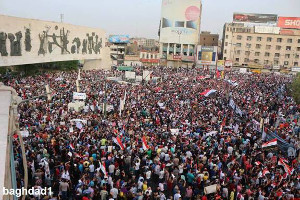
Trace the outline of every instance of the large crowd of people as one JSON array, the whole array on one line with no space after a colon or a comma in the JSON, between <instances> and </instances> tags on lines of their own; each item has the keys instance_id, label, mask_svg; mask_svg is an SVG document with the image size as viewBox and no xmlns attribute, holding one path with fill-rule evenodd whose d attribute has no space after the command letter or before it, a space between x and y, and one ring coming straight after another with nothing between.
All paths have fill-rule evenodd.
<instances>
[{"instance_id":1,"label":"large crowd of people","mask_svg":"<svg viewBox=\"0 0 300 200\"><path fill-rule=\"evenodd\" d=\"M79 112L67 106L73 101L73 92L77 91L76 83L78 72L60 72L28 77L18 77L5 80L5 84L14 88L24 100L46 93L45 87L48 83L53 93L52 99L38 98L19 105L19 123L21 132L29 134L23 137L27 161L29 187L42 188L46 187L51 188L52 193L47 195L27 196L26 199L99 200L113 199L154 200L182 200L201 199L246 200L283 199L290 200L300 198L299 153L300 146L299 137L300 130L299 107L289 95L288 86L293 79L289 76L270 74L243 74L231 72L225 72L223 77L198 69L174 69L157 67L152 69L151 79L137 84L122 83L106 78L124 76L124 72L115 70L111 71L81 71L80 92L86 94L85 104ZM18 187L24 187L24 171L20 142L16 137L14 143L15 161ZM142 73L142 68L135 68L138 74ZM276 144L267 143L276 139ZM153 77L161 77L156 82ZM266 148L261 144L268 144Z\"/></svg>"}]
</instances>

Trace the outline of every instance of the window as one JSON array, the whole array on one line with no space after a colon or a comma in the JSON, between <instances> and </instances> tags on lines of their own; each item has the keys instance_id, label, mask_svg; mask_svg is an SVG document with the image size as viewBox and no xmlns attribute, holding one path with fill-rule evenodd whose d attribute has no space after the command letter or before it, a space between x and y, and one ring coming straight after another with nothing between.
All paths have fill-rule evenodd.
<instances>
[{"instance_id":1,"label":"window","mask_svg":"<svg viewBox=\"0 0 300 200\"><path fill-rule=\"evenodd\" d=\"M277 38L277 42L281 42L280 43L282 42L282 38Z\"/></svg>"},{"instance_id":2,"label":"window","mask_svg":"<svg viewBox=\"0 0 300 200\"><path fill-rule=\"evenodd\" d=\"M245 57L244 62L249 62L249 60L250 59L246 58Z\"/></svg>"},{"instance_id":3,"label":"window","mask_svg":"<svg viewBox=\"0 0 300 200\"><path fill-rule=\"evenodd\" d=\"M241 35L237 35L237 40L241 40L242 38L242 36Z\"/></svg>"},{"instance_id":4,"label":"window","mask_svg":"<svg viewBox=\"0 0 300 200\"><path fill-rule=\"evenodd\" d=\"M267 42L272 42L272 38L270 37L268 37L267 40Z\"/></svg>"},{"instance_id":5,"label":"window","mask_svg":"<svg viewBox=\"0 0 300 200\"><path fill-rule=\"evenodd\" d=\"M300 51L300 47L297 47L297 51Z\"/></svg>"},{"instance_id":6,"label":"window","mask_svg":"<svg viewBox=\"0 0 300 200\"><path fill-rule=\"evenodd\" d=\"M300 39L298 39L298 43L300 43Z\"/></svg>"},{"instance_id":7,"label":"window","mask_svg":"<svg viewBox=\"0 0 300 200\"><path fill-rule=\"evenodd\" d=\"M241 47L241 43L237 43L236 46L237 47Z\"/></svg>"},{"instance_id":8,"label":"window","mask_svg":"<svg viewBox=\"0 0 300 200\"><path fill-rule=\"evenodd\" d=\"M259 49L261 48L261 44L256 44L256 48Z\"/></svg>"},{"instance_id":9,"label":"window","mask_svg":"<svg viewBox=\"0 0 300 200\"><path fill-rule=\"evenodd\" d=\"M286 46L286 50L290 51L291 50L291 46Z\"/></svg>"},{"instance_id":10,"label":"window","mask_svg":"<svg viewBox=\"0 0 300 200\"><path fill-rule=\"evenodd\" d=\"M269 62L269 60L264 60L264 64L267 65Z\"/></svg>"},{"instance_id":11,"label":"window","mask_svg":"<svg viewBox=\"0 0 300 200\"><path fill-rule=\"evenodd\" d=\"M294 66L298 66L298 62L294 62Z\"/></svg>"},{"instance_id":12,"label":"window","mask_svg":"<svg viewBox=\"0 0 300 200\"><path fill-rule=\"evenodd\" d=\"M276 48L276 50L281 50L281 46L277 45Z\"/></svg>"},{"instance_id":13,"label":"window","mask_svg":"<svg viewBox=\"0 0 300 200\"><path fill-rule=\"evenodd\" d=\"M251 48L251 44L247 43L246 46L247 48Z\"/></svg>"},{"instance_id":14,"label":"window","mask_svg":"<svg viewBox=\"0 0 300 200\"><path fill-rule=\"evenodd\" d=\"M270 53L269 52L265 52L265 56L268 57L270 56Z\"/></svg>"},{"instance_id":15,"label":"window","mask_svg":"<svg viewBox=\"0 0 300 200\"><path fill-rule=\"evenodd\" d=\"M241 50L238 50L236 52L239 56L241 52Z\"/></svg>"},{"instance_id":16,"label":"window","mask_svg":"<svg viewBox=\"0 0 300 200\"><path fill-rule=\"evenodd\" d=\"M288 38L290 39L287 39L287 43L292 43L292 39Z\"/></svg>"},{"instance_id":17,"label":"window","mask_svg":"<svg viewBox=\"0 0 300 200\"><path fill-rule=\"evenodd\" d=\"M228 39L228 35L226 35L226 39Z\"/></svg>"},{"instance_id":18,"label":"window","mask_svg":"<svg viewBox=\"0 0 300 200\"><path fill-rule=\"evenodd\" d=\"M275 53L275 57L280 57L280 54L279 53Z\"/></svg>"},{"instance_id":19,"label":"window","mask_svg":"<svg viewBox=\"0 0 300 200\"><path fill-rule=\"evenodd\" d=\"M296 54L295 57L297 59L299 59L299 54Z\"/></svg>"},{"instance_id":20,"label":"window","mask_svg":"<svg viewBox=\"0 0 300 200\"><path fill-rule=\"evenodd\" d=\"M185 22L183 21L175 21L175 27L184 27Z\"/></svg>"},{"instance_id":21,"label":"window","mask_svg":"<svg viewBox=\"0 0 300 200\"><path fill-rule=\"evenodd\" d=\"M290 58L290 54L285 54L285 58L287 59Z\"/></svg>"},{"instance_id":22,"label":"window","mask_svg":"<svg viewBox=\"0 0 300 200\"><path fill-rule=\"evenodd\" d=\"M235 61L239 62L239 58L236 58Z\"/></svg>"},{"instance_id":23,"label":"window","mask_svg":"<svg viewBox=\"0 0 300 200\"><path fill-rule=\"evenodd\" d=\"M284 65L288 65L290 63L288 61L284 61Z\"/></svg>"},{"instance_id":24,"label":"window","mask_svg":"<svg viewBox=\"0 0 300 200\"><path fill-rule=\"evenodd\" d=\"M225 46L228 46L228 42L225 42Z\"/></svg>"},{"instance_id":25,"label":"window","mask_svg":"<svg viewBox=\"0 0 300 200\"><path fill-rule=\"evenodd\" d=\"M257 37L257 41L262 41L262 37Z\"/></svg>"},{"instance_id":26,"label":"window","mask_svg":"<svg viewBox=\"0 0 300 200\"><path fill-rule=\"evenodd\" d=\"M164 18L163 17L162 24L162 28L172 27L172 22L173 24L172 20L171 20Z\"/></svg>"},{"instance_id":27,"label":"window","mask_svg":"<svg viewBox=\"0 0 300 200\"><path fill-rule=\"evenodd\" d=\"M186 28L197 29L197 25L195 21L187 21L186 24Z\"/></svg>"},{"instance_id":28,"label":"window","mask_svg":"<svg viewBox=\"0 0 300 200\"><path fill-rule=\"evenodd\" d=\"M255 56L259 56L260 54L260 52L255 52Z\"/></svg>"},{"instance_id":29,"label":"window","mask_svg":"<svg viewBox=\"0 0 300 200\"><path fill-rule=\"evenodd\" d=\"M256 63L259 63L259 59L254 59L255 64Z\"/></svg>"},{"instance_id":30,"label":"window","mask_svg":"<svg viewBox=\"0 0 300 200\"><path fill-rule=\"evenodd\" d=\"M245 51L245 55L248 56L250 55L250 51Z\"/></svg>"},{"instance_id":31,"label":"window","mask_svg":"<svg viewBox=\"0 0 300 200\"><path fill-rule=\"evenodd\" d=\"M225 55L227 52L226 48L224 51Z\"/></svg>"},{"instance_id":32,"label":"window","mask_svg":"<svg viewBox=\"0 0 300 200\"><path fill-rule=\"evenodd\" d=\"M252 40L252 36L247 36L247 41L251 41Z\"/></svg>"},{"instance_id":33,"label":"window","mask_svg":"<svg viewBox=\"0 0 300 200\"><path fill-rule=\"evenodd\" d=\"M268 50L271 49L271 45L266 45L266 49Z\"/></svg>"},{"instance_id":34,"label":"window","mask_svg":"<svg viewBox=\"0 0 300 200\"><path fill-rule=\"evenodd\" d=\"M279 61L278 60L274 60L274 65L279 65Z\"/></svg>"}]
</instances>

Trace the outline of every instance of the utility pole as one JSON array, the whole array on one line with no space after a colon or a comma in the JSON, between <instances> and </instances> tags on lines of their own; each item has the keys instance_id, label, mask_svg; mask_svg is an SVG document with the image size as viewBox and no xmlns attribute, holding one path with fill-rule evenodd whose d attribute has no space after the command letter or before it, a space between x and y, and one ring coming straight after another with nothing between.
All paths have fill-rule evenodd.
<instances>
[{"instance_id":1,"label":"utility pole","mask_svg":"<svg viewBox=\"0 0 300 200\"><path fill-rule=\"evenodd\" d=\"M104 109L103 107L104 111L104 119L106 119L107 111L107 80L105 75L104 83L105 81L104 92Z\"/></svg>"}]
</instances>

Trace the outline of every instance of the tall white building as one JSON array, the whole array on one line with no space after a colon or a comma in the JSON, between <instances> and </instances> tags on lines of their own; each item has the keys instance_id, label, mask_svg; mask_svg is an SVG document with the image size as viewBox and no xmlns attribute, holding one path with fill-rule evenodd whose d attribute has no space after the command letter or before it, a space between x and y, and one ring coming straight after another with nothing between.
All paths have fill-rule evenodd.
<instances>
[{"instance_id":1,"label":"tall white building","mask_svg":"<svg viewBox=\"0 0 300 200\"><path fill-rule=\"evenodd\" d=\"M195 49L199 41L200 35L200 29L202 8L202 4L201 0L162 0L162 7L159 34L160 49L161 65L176 67L181 66L190 66L194 64L195 60Z\"/></svg>"}]
</instances>

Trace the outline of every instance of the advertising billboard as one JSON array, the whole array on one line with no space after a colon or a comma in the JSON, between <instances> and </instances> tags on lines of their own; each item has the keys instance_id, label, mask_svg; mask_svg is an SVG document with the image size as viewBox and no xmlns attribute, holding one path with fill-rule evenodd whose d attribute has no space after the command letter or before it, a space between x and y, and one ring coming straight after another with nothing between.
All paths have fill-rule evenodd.
<instances>
[{"instance_id":1,"label":"advertising billboard","mask_svg":"<svg viewBox=\"0 0 300 200\"><path fill-rule=\"evenodd\" d=\"M216 65L217 59L217 47L215 46L204 46L198 45L197 50L197 64L202 65Z\"/></svg>"},{"instance_id":2,"label":"advertising billboard","mask_svg":"<svg viewBox=\"0 0 300 200\"><path fill-rule=\"evenodd\" d=\"M160 43L170 43L193 44L197 44L198 42L200 30L201 2L201 0L187 0L189 1L181 0L163 0L162 4L160 34Z\"/></svg>"},{"instance_id":3,"label":"advertising billboard","mask_svg":"<svg viewBox=\"0 0 300 200\"><path fill-rule=\"evenodd\" d=\"M234 13L233 16L233 22L253 23L270 24L270 25L272 24L276 25L277 23L277 17L279 16L272 14L262 14L244 13Z\"/></svg>"},{"instance_id":4,"label":"advertising billboard","mask_svg":"<svg viewBox=\"0 0 300 200\"><path fill-rule=\"evenodd\" d=\"M278 27L285 28L296 29L300 29L300 17L279 17L278 20Z\"/></svg>"},{"instance_id":5,"label":"advertising billboard","mask_svg":"<svg viewBox=\"0 0 300 200\"><path fill-rule=\"evenodd\" d=\"M114 36L110 36L108 40L110 43L129 43L130 41L129 35L112 35Z\"/></svg>"},{"instance_id":6,"label":"advertising billboard","mask_svg":"<svg viewBox=\"0 0 300 200\"><path fill-rule=\"evenodd\" d=\"M255 26L255 33L266 33L275 34L279 34L280 32L280 28L278 27L262 26Z\"/></svg>"}]
</instances>

